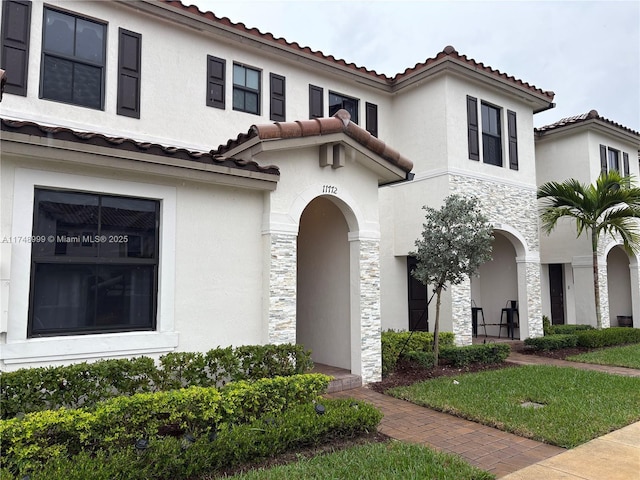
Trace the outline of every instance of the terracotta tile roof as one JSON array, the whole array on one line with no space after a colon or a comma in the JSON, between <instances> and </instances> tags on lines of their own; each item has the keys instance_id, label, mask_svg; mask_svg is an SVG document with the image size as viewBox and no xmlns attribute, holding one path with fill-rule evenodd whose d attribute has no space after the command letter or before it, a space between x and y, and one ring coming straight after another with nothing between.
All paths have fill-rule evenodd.
<instances>
[{"instance_id":1,"label":"terracotta tile roof","mask_svg":"<svg viewBox=\"0 0 640 480\"><path fill-rule=\"evenodd\" d=\"M552 101L555 95L554 91L545 91L519 79L508 75L458 53L453 46L447 46L433 58L428 59L391 77L366 68L326 54L320 51L315 51L306 46L301 46L296 42L290 42L283 38L274 36L271 32L264 33L256 28L250 28L241 23L235 23L226 17L218 17L211 11L202 12L196 5L187 6L178 0L160 0L164 3L186 12L203 17L218 24L235 29L244 34L250 35L265 41L289 48L299 54L309 55L375 78L384 82L390 86L398 83L408 76L421 70L429 68L447 59L455 59L475 70L481 70L494 76L508 81L521 88L531 91Z\"/></svg>"},{"instance_id":2,"label":"terracotta tile roof","mask_svg":"<svg viewBox=\"0 0 640 480\"><path fill-rule=\"evenodd\" d=\"M596 110L592 110L587 113L570 117L564 118L552 124L540 127L535 129L536 134L541 135L547 132L555 130L572 125L574 125L591 120L597 120L609 125L620 129L633 135L640 136L639 132L608 119L601 116L599 114Z\"/></svg>"},{"instance_id":3,"label":"terracotta tile roof","mask_svg":"<svg viewBox=\"0 0 640 480\"><path fill-rule=\"evenodd\" d=\"M155 143L141 142L129 138L111 137L97 133L75 131L65 127L44 126L30 121L19 121L0 118L0 131L13 132L40 137L53 138L59 140L83 143L141 153L179 159L194 161L199 163L223 166L242 170L258 172L274 175L279 175L279 169L275 166L260 166L256 162L224 157L213 152L207 152L191 151L183 148L159 145Z\"/></svg>"},{"instance_id":4,"label":"terracotta tile roof","mask_svg":"<svg viewBox=\"0 0 640 480\"><path fill-rule=\"evenodd\" d=\"M253 125L246 134L241 134L235 139L231 139L225 145L221 145L213 153L223 154L255 137L266 141L270 140L309 137L325 135L342 132L376 154L405 171L410 172L413 167L413 162L350 120L350 114L342 108L333 117L291 122L276 122L272 124Z\"/></svg>"}]
</instances>

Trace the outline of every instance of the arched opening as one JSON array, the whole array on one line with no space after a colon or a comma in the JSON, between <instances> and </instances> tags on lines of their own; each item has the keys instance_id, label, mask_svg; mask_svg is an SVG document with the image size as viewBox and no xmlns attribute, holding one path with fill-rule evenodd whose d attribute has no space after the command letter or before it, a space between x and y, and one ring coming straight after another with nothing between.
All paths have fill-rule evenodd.
<instances>
[{"instance_id":1,"label":"arched opening","mask_svg":"<svg viewBox=\"0 0 640 480\"><path fill-rule=\"evenodd\" d=\"M482 265L478 271L478 275L471 278L471 296L474 306L482 308L486 325L486 332L488 336L507 336L507 328L500 329L499 325L503 308L507 307L508 302L519 299L518 294L518 270L516 260L516 249L510 239L500 231L494 231L494 236L492 260ZM485 335L484 327L478 325L478 335Z\"/></svg>"},{"instance_id":2,"label":"arched opening","mask_svg":"<svg viewBox=\"0 0 640 480\"><path fill-rule=\"evenodd\" d=\"M351 370L350 281L350 250L348 238L349 228L345 217L336 204L326 197L317 197L308 204L301 215L297 243L297 291L296 314L296 342L311 350L314 362Z\"/></svg>"},{"instance_id":3,"label":"arched opening","mask_svg":"<svg viewBox=\"0 0 640 480\"><path fill-rule=\"evenodd\" d=\"M608 293L610 324L612 326L626 326L631 319L632 313L631 276L630 278L630 263L628 255L619 244L610 250L607 256L607 269Z\"/></svg>"}]
</instances>

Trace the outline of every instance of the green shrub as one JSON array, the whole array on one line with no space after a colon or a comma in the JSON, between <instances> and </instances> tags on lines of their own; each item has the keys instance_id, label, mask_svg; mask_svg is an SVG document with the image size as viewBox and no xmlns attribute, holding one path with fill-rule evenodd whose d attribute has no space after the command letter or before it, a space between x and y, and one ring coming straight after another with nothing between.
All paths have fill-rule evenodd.
<instances>
[{"instance_id":1,"label":"green shrub","mask_svg":"<svg viewBox=\"0 0 640 480\"><path fill-rule=\"evenodd\" d=\"M435 364L435 356L433 352L419 351L411 351L407 352L403 352L400 357L406 360L417 364L424 368L432 368Z\"/></svg>"},{"instance_id":2,"label":"green shrub","mask_svg":"<svg viewBox=\"0 0 640 480\"><path fill-rule=\"evenodd\" d=\"M543 329L543 335L546 336L551 334L550 332L551 326L551 322L548 316L544 315L543 315L542 319Z\"/></svg>"},{"instance_id":3,"label":"green shrub","mask_svg":"<svg viewBox=\"0 0 640 480\"><path fill-rule=\"evenodd\" d=\"M413 331L415 332L389 330L382 333L381 337L382 347L382 372L384 376L390 373L394 370L399 355L404 346L403 352L414 351L431 351L433 344L433 333L429 332ZM454 345L454 335L450 332L439 332L439 344L441 347Z\"/></svg>"},{"instance_id":4,"label":"green shrub","mask_svg":"<svg viewBox=\"0 0 640 480\"><path fill-rule=\"evenodd\" d=\"M548 351L566 348L571 348L576 346L578 341L578 336L574 334L555 334L549 336L525 339L524 344L530 349L538 351Z\"/></svg>"},{"instance_id":5,"label":"green shrub","mask_svg":"<svg viewBox=\"0 0 640 480\"><path fill-rule=\"evenodd\" d=\"M181 435L188 432L194 435L200 435L210 430L212 426L222 423L245 423L266 415L278 414L292 406L313 401L327 388L330 377L318 373L261 380L252 383L245 382L231 383L219 390L215 388L192 387L185 389L113 398L97 404L94 409L61 409L29 413L23 417L0 421L0 437L2 441L0 456L0 466L15 471L24 470L56 457L74 455L82 451L93 451L125 448L141 438L152 439L159 435Z\"/></svg>"},{"instance_id":6,"label":"green shrub","mask_svg":"<svg viewBox=\"0 0 640 480\"><path fill-rule=\"evenodd\" d=\"M32 480L84 480L88 478L95 480L122 478L133 480L187 478L233 467L306 446L322 444L334 439L354 437L375 430L382 417L381 413L371 405L348 399L336 400L321 400L326 412L323 416L316 414L313 403L308 402L245 424L237 425L227 423L195 435L191 442L184 438L162 437L150 438L148 448L139 452L131 445L121 448L113 448L92 452L85 450L71 457L59 455L32 467L13 470L2 470L3 479L19 478L27 472Z\"/></svg>"},{"instance_id":7,"label":"green shrub","mask_svg":"<svg viewBox=\"0 0 640 480\"><path fill-rule=\"evenodd\" d=\"M578 338L577 341L578 346L590 348L596 348L633 343L640 343L640 329L636 328L618 327L609 328L598 330L595 329L582 331L577 333Z\"/></svg>"},{"instance_id":8,"label":"green shrub","mask_svg":"<svg viewBox=\"0 0 640 480\"><path fill-rule=\"evenodd\" d=\"M549 327L548 333L545 333L545 335L571 334L574 334L580 331L591 330L594 328L590 325L582 324L577 324L575 325L553 325Z\"/></svg>"},{"instance_id":9,"label":"green shrub","mask_svg":"<svg viewBox=\"0 0 640 480\"><path fill-rule=\"evenodd\" d=\"M505 343L490 343L486 344L471 345L460 347L448 347L442 348L439 355L442 360L457 367L466 366L473 363L491 364L503 362L509 355L510 351L510 346Z\"/></svg>"},{"instance_id":10,"label":"green shrub","mask_svg":"<svg viewBox=\"0 0 640 480\"><path fill-rule=\"evenodd\" d=\"M181 352L170 353L160 358L160 364L157 368L153 360L147 357L106 360L90 363L85 362L66 366L24 369L13 372L0 373L0 409L3 420L19 414L61 408L89 407L109 398L194 386L208 387L221 386L229 381L252 380L307 373L313 366L309 352L299 345L284 344L219 348L213 349L205 353Z\"/></svg>"}]
</instances>

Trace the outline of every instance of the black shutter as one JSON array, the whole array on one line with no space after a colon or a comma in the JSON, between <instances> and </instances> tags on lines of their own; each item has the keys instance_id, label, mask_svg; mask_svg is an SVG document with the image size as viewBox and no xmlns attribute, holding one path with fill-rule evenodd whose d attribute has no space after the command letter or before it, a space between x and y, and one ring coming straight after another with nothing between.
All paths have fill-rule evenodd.
<instances>
[{"instance_id":1,"label":"black shutter","mask_svg":"<svg viewBox=\"0 0 640 480\"><path fill-rule=\"evenodd\" d=\"M469 159L479 161L479 143L478 122L477 99L467 95L467 109L468 131L468 139Z\"/></svg>"},{"instance_id":2,"label":"black shutter","mask_svg":"<svg viewBox=\"0 0 640 480\"><path fill-rule=\"evenodd\" d=\"M366 102L365 106L366 120L366 129L372 136L377 137L378 135L378 118L377 105L370 103Z\"/></svg>"},{"instance_id":3,"label":"black shutter","mask_svg":"<svg viewBox=\"0 0 640 480\"><path fill-rule=\"evenodd\" d=\"M625 176L629 176L630 174L630 170L629 157L628 153L624 152L623 153L623 175Z\"/></svg>"},{"instance_id":4,"label":"black shutter","mask_svg":"<svg viewBox=\"0 0 640 480\"><path fill-rule=\"evenodd\" d=\"M141 64L141 35L124 29L120 28L119 33L118 83L117 102L117 114L134 118L140 118Z\"/></svg>"},{"instance_id":5,"label":"black shutter","mask_svg":"<svg viewBox=\"0 0 640 480\"><path fill-rule=\"evenodd\" d=\"M607 172L607 151L606 146L602 145L600 145L600 158L601 170L601 174L606 174Z\"/></svg>"},{"instance_id":6,"label":"black shutter","mask_svg":"<svg viewBox=\"0 0 640 480\"><path fill-rule=\"evenodd\" d=\"M217 108L225 109L225 71L226 61L223 59L208 55L207 56L207 100L206 105Z\"/></svg>"},{"instance_id":7,"label":"black shutter","mask_svg":"<svg viewBox=\"0 0 640 480\"><path fill-rule=\"evenodd\" d=\"M516 112L507 110L508 130L509 152L509 161L510 169L518 170L518 161L517 138Z\"/></svg>"},{"instance_id":8,"label":"black shutter","mask_svg":"<svg viewBox=\"0 0 640 480\"><path fill-rule=\"evenodd\" d=\"M286 84L285 77L272 73L270 75L270 119L274 121L279 121L284 122L286 118L285 88Z\"/></svg>"},{"instance_id":9,"label":"black shutter","mask_svg":"<svg viewBox=\"0 0 640 480\"><path fill-rule=\"evenodd\" d=\"M324 113L323 104L323 88L312 85L309 85L309 118L322 118Z\"/></svg>"},{"instance_id":10,"label":"black shutter","mask_svg":"<svg viewBox=\"0 0 640 480\"><path fill-rule=\"evenodd\" d=\"M0 68L5 69L7 81L3 92L24 96L27 96L27 81L29 48L31 1L6 0L3 2L1 39L2 39Z\"/></svg>"}]
</instances>

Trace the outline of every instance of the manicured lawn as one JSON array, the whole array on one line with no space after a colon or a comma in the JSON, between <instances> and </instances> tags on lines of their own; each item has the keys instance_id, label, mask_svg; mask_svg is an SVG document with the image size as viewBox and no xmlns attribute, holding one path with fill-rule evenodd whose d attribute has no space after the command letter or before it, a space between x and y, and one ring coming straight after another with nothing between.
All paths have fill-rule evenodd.
<instances>
[{"instance_id":1,"label":"manicured lawn","mask_svg":"<svg viewBox=\"0 0 640 480\"><path fill-rule=\"evenodd\" d=\"M247 480L313 479L368 480L427 479L450 480L484 480L495 479L494 475L471 466L456 456L436 452L423 446L395 441L384 443L375 443L351 448L335 453L317 456L309 459L302 458L294 463L263 470L257 470L228 478Z\"/></svg>"},{"instance_id":2,"label":"manicured lawn","mask_svg":"<svg viewBox=\"0 0 640 480\"><path fill-rule=\"evenodd\" d=\"M465 374L458 377L439 378L405 387L390 389L387 393L396 397L498 428L526 437L564 447L574 447L596 437L640 420L640 378L623 377L598 372L548 366L523 366L479 373ZM523 402L534 402L543 406L539 408L521 406Z\"/></svg>"},{"instance_id":3,"label":"manicured lawn","mask_svg":"<svg viewBox=\"0 0 640 480\"><path fill-rule=\"evenodd\" d=\"M619 347L613 347L569 357L565 359L572 361L590 363L604 365L619 366L640 369L640 344L635 344Z\"/></svg>"}]
</instances>

